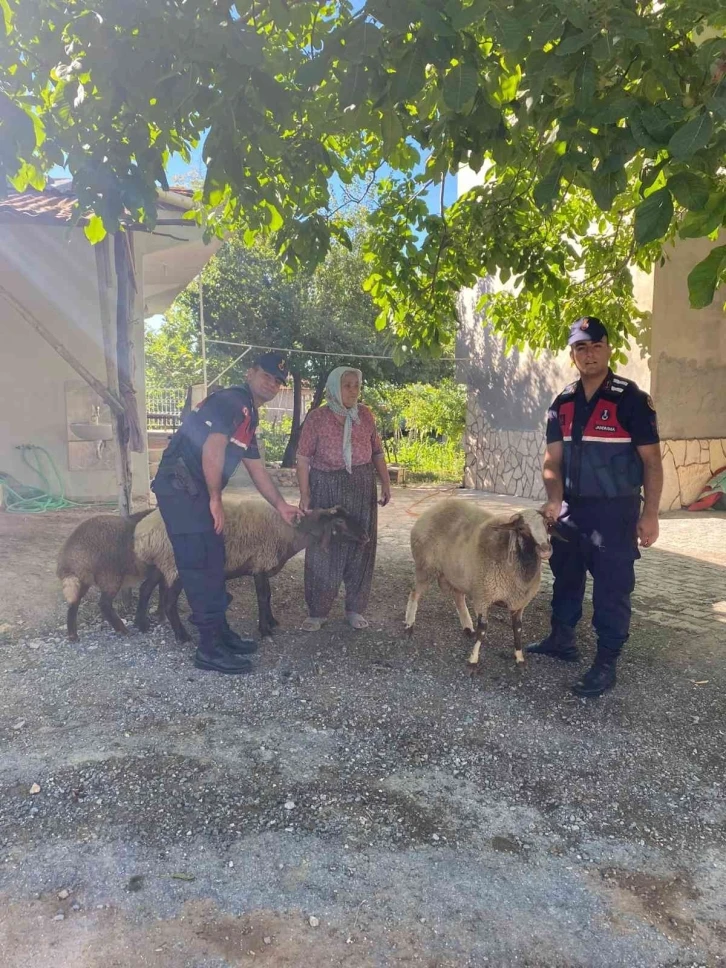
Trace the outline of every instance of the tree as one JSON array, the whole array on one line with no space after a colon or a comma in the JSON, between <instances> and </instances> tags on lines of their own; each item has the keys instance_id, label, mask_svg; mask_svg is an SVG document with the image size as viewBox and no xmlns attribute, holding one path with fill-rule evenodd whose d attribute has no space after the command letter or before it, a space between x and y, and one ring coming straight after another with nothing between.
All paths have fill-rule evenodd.
<instances>
[{"instance_id":1,"label":"tree","mask_svg":"<svg viewBox=\"0 0 726 968\"><path fill-rule=\"evenodd\" d=\"M363 211L352 214L351 249L335 243L322 264L312 273L287 273L270 243L249 247L237 236L229 239L202 272L209 380L228 367L224 382L242 381L252 354L235 363L243 348L213 341L220 340L232 343L310 351L291 353L290 363L298 404L302 379L317 387L313 405L319 405L327 376L335 366L349 362L361 367L365 381L403 383L440 380L453 374L454 362L443 359L428 362L415 356L396 363L391 359L369 359L365 357L390 356L391 336L375 330L376 307L362 286L368 270L362 254L366 232ZM148 381L154 385L168 385L171 379L180 379L182 384L201 381L198 281L194 282L177 298L159 332L147 334L146 347ZM289 450L283 463L292 463L301 421L293 419Z\"/></svg>"},{"instance_id":2,"label":"tree","mask_svg":"<svg viewBox=\"0 0 726 968\"><path fill-rule=\"evenodd\" d=\"M291 266L320 264L334 239L348 242L345 212L332 202L331 185L380 176L368 253L371 271L367 285L380 310L378 326L391 328L401 352L435 350L451 341L455 293L484 272L512 278L513 290L489 302L490 318L511 342L562 346L568 313L597 303L618 326L615 339L624 339L634 313L628 263L650 267L674 237L713 237L714 247L688 278L692 306L707 306L726 277L726 249L715 236L726 220L726 7L711 0L371 0L355 11L349 0L255 0L234 5L160 0L0 0L8 40L0 51L0 168L18 188L37 185L53 164L69 165L82 209L95 212L85 229L92 241L119 227L124 211L153 227L157 184L166 187L164 168L172 151L185 154L203 138L206 169L201 216L209 233L240 225L249 244L266 232ZM443 205L445 180L463 164L485 172L483 183L447 209ZM442 208L433 214L422 195L433 184L441 187Z\"/></svg>"}]
</instances>

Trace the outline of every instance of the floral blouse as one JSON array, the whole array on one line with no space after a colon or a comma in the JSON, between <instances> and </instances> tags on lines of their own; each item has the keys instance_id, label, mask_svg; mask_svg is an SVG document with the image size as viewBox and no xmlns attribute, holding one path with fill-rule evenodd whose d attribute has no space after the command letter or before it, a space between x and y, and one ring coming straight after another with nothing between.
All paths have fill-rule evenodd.
<instances>
[{"instance_id":1,"label":"floral blouse","mask_svg":"<svg viewBox=\"0 0 726 968\"><path fill-rule=\"evenodd\" d=\"M344 419L336 415L325 405L309 412L304 421L296 455L308 459L312 468L321 471L336 471L345 469L343 446ZM383 454L383 449L373 415L365 405L358 404L359 421L352 424L352 466L370 463L373 457Z\"/></svg>"}]
</instances>

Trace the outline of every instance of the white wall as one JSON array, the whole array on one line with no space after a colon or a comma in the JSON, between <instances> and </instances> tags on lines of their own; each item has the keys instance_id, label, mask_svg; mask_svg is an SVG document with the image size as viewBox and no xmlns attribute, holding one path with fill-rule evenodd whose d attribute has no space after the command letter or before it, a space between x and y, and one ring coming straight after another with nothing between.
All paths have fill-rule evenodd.
<instances>
[{"instance_id":1,"label":"white wall","mask_svg":"<svg viewBox=\"0 0 726 968\"><path fill-rule=\"evenodd\" d=\"M15 448L21 444L33 444L47 448L61 474L68 498L90 500L115 500L117 490L114 470L69 471L65 382L81 378L0 296L0 469L29 485L38 484ZM69 231L64 227L21 224L0 226L0 282L62 342L103 383L106 375L101 332L95 256L81 229ZM140 412L144 424L143 375L144 371L142 303L138 300L132 334ZM132 454L135 497L145 497L148 492L147 454Z\"/></svg>"}]
</instances>

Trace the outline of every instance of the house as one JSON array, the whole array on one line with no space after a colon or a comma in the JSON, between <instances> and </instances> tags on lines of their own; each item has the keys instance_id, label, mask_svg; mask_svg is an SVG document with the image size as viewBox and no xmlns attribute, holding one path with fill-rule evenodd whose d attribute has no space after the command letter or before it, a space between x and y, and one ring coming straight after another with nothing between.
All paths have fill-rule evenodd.
<instances>
[{"instance_id":1,"label":"house","mask_svg":"<svg viewBox=\"0 0 726 968\"><path fill-rule=\"evenodd\" d=\"M43 190L12 193L0 201L0 409L0 471L27 485L40 485L24 458L27 445L44 448L43 466L56 468L65 497L74 501L116 502L124 485L131 499L148 499L149 477L145 419L144 358L144 317L164 311L213 254L218 244L204 244L200 227L183 216L194 206L190 191L176 189L159 193L159 218L153 231L127 221L126 231L93 246L84 235L85 218L73 225L75 197L66 182ZM117 445L121 435L128 436L131 451L124 468L122 448Z\"/></svg>"},{"instance_id":2,"label":"house","mask_svg":"<svg viewBox=\"0 0 726 968\"><path fill-rule=\"evenodd\" d=\"M649 346L631 346L627 364L617 370L652 395L658 412L665 476L661 510L674 510L693 502L713 472L726 465L726 315L723 311L726 289L717 293L712 305L699 311L689 308L687 277L694 265L706 256L713 243L706 239L680 240L666 251L665 263L648 276L634 273L638 306L650 312ZM466 461L465 486L516 496L544 499L541 478L545 415L551 400L573 378L569 352L534 354L528 350L505 353L503 341L492 332L476 308L480 295L493 282L482 278L477 288L460 293L460 325L457 356L468 358L461 371L461 378L469 387L465 441ZM466 168L459 175L459 195L470 188L474 177Z\"/></svg>"}]
</instances>

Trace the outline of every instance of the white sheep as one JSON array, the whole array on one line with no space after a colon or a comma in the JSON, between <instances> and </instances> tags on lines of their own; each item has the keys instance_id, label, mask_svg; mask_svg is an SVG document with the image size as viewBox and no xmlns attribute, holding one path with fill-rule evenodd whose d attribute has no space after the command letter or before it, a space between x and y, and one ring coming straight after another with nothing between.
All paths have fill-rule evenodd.
<instances>
[{"instance_id":1,"label":"white sheep","mask_svg":"<svg viewBox=\"0 0 726 968\"><path fill-rule=\"evenodd\" d=\"M257 497L234 500L225 496L223 500L224 513L225 573L227 580L251 574L254 578L258 604L258 623L261 637L269 636L278 624L272 613L270 578L279 572L288 560L317 539L326 547L332 538L338 537L363 543L370 539L353 517L342 508L316 509L307 513L295 527L288 525L270 505ZM163 605L178 641L188 641L190 636L180 620L177 604L181 589L172 546L158 509L139 523L134 536L135 557L148 566L157 568L167 587ZM153 579L141 586L136 619L137 626L143 630L148 628L147 604L154 587Z\"/></svg>"},{"instance_id":2,"label":"white sheep","mask_svg":"<svg viewBox=\"0 0 726 968\"><path fill-rule=\"evenodd\" d=\"M488 611L493 604L503 604L510 610L517 665L524 662L521 637L523 611L539 589L542 562L551 556L551 547L547 524L539 511L529 510L506 517L496 516L467 501L454 499L438 503L421 515L411 531L411 546L416 570L414 587L409 596L405 621L407 630L413 630L420 598L433 579L437 579L442 591L452 593L463 629L470 635L476 633L465 599L470 596L477 617L476 640L468 661L473 672L478 668L481 645L486 632Z\"/></svg>"}]
</instances>

